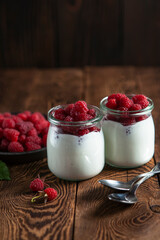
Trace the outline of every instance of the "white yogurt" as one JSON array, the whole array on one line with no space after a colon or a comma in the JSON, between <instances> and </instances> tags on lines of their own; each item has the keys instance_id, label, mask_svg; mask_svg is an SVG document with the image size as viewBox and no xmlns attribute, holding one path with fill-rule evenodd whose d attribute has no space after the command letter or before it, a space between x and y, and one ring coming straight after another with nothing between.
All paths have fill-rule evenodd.
<instances>
[{"instance_id":1,"label":"white yogurt","mask_svg":"<svg viewBox=\"0 0 160 240\"><path fill-rule=\"evenodd\" d=\"M140 166L148 162L152 157L154 153L155 130L153 120L151 116L146 119L136 123L136 124L128 126L124 126L118 122L108 120L104 120L103 125L103 129L105 140L105 151L106 163L114 166L121 167L125 168L125 167L129 168L136 167Z\"/></svg>"},{"instance_id":2,"label":"white yogurt","mask_svg":"<svg viewBox=\"0 0 160 240\"><path fill-rule=\"evenodd\" d=\"M104 150L104 138L102 130L99 132L91 132L87 134L80 137L72 135L66 134L61 134L56 132L56 128L54 126L50 126L49 133L48 131L47 146L48 164L50 171L54 173L58 177L67 180L82 180L90 178L100 173L103 168L105 163Z\"/></svg>"}]
</instances>

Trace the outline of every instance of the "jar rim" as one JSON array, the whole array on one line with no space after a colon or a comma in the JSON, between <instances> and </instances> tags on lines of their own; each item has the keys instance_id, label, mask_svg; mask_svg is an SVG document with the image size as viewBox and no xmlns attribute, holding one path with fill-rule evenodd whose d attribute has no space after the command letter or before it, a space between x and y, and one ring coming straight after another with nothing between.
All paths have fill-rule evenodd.
<instances>
[{"instance_id":1,"label":"jar rim","mask_svg":"<svg viewBox=\"0 0 160 240\"><path fill-rule=\"evenodd\" d=\"M87 105L87 106L90 110L91 108L95 110L96 112L96 117L93 118L89 120L85 121L74 121L70 122L56 119L57 118L54 118L53 114L55 111L56 110L60 108L64 108L69 105L67 104L62 104L64 105L59 105L50 109L48 112L48 121L53 124L55 125L66 126L70 126L74 127L85 126L94 125L92 124L97 123L101 121L103 117L104 116L102 111L97 107L93 105Z\"/></svg>"},{"instance_id":2,"label":"jar rim","mask_svg":"<svg viewBox=\"0 0 160 240\"><path fill-rule=\"evenodd\" d=\"M154 108L154 104L152 100L153 99L151 99L148 97L146 97L149 103L149 104L146 108L138 110L131 111L127 111L127 113L132 115L133 116L139 116L145 114L149 114ZM113 114L114 115L120 115L124 113L126 113L126 111L117 110L108 108L106 105L108 99L108 95L107 97L104 97L100 102L100 107L104 112L108 112ZM127 97L132 97L136 95L137 94L128 94L128 95L126 94Z\"/></svg>"}]
</instances>

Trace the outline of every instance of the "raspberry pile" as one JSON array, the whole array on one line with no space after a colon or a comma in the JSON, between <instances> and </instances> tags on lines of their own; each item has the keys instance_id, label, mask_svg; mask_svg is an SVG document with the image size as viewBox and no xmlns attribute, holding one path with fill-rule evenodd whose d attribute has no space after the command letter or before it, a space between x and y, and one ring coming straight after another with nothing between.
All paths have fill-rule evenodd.
<instances>
[{"instance_id":1,"label":"raspberry pile","mask_svg":"<svg viewBox=\"0 0 160 240\"><path fill-rule=\"evenodd\" d=\"M49 185L44 182L44 179L41 179L39 175L37 175L39 176L30 183L30 188L33 192L37 192L40 194L37 196L32 198L31 202L35 202L44 201L45 204L48 201L54 200L57 196L57 191L54 189L50 187L49 186ZM47 188L44 187L47 186Z\"/></svg>"},{"instance_id":2,"label":"raspberry pile","mask_svg":"<svg viewBox=\"0 0 160 240\"><path fill-rule=\"evenodd\" d=\"M76 101L78 102L67 105L65 108L60 108L55 110L54 114L54 118L58 120L63 121L70 122L71 125L73 122L86 121L90 120L96 117L96 114L95 109L91 108L92 109L89 109L86 102L84 101ZM89 132L96 131L100 131L100 129L95 126L89 127L79 128L81 127L75 127L73 123L73 126L66 126L60 127L60 132L64 133L65 134L70 134L78 136L82 136L89 133Z\"/></svg>"},{"instance_id":3,"label":"raspberry pile","mask_svg":"<svg viewBox=\"0 0 160 240\"><path fill-rule=\"evenodd\" d=\"M108 114L107 119L110 120L119 122L125 126L131 125L135 123L143 120L147 118L148 117L147 115L143 115L138 117L132 116L132 115L140 110L145 109L149 104L149 103L146 96L142 95L135 95L131 98L128 98L125 94L117 93L118 94L113 94L109 96L108 95L108 100L105 107L115 110L123 111L119 113L122 116L117 115L117 116L112 114ZM135 112L130 112L133 111Z\"/></svg>"},{"instance_id":4,"label":"raspberry pile","mask_svg":"<svg viewBox=\"0 0 160 240\"><path fill-rule=\"evenodd\" d=\"M46 146L46 142L49 125L49 123L45 118L40 112L36 112L32 113L29 111L26 111L22 112L15 115L8 112L4 113L0 113L0 151L3 152L20 152L31 151L41 149L41 148Z\"/></svg>"}]
</instances>

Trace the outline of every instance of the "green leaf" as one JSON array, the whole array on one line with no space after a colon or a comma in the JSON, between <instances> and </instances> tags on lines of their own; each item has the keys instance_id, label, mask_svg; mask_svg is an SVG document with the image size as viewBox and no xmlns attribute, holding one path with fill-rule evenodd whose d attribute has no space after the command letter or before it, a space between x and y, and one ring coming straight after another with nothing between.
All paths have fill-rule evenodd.
<instances>
[{"instance_id":1,"label":"green leaf","mask_svg":"<svg viewBox=\"0 0 160 240\"><path fill-rule=\"evenodd\" d=\"M9 170L7 166L4 162L0 161L0 180L11 180L10 177Z\"/></svg>"}]
</instances>

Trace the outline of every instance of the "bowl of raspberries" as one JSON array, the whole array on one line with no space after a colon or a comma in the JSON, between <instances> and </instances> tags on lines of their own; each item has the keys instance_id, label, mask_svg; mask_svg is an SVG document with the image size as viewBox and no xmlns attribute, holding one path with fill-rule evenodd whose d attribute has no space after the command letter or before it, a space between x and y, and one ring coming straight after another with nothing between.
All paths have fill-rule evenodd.
<instances>
[{"instance_id":1,"label":"bowl of raspberries","mask_svg":"<svg viewBox=\"0 0 160 240\"><path fill-rule=\"evenodd\" d=\"M36 112L24 111L25 112L13 113L8 112L0 113L0 159L5 160L19 160L23 159L30 160L36 160L44 158L47 155L46 150L46 144L49 125L45 115L41 114L40 112Z\"/></svg>"}]
</instances>

